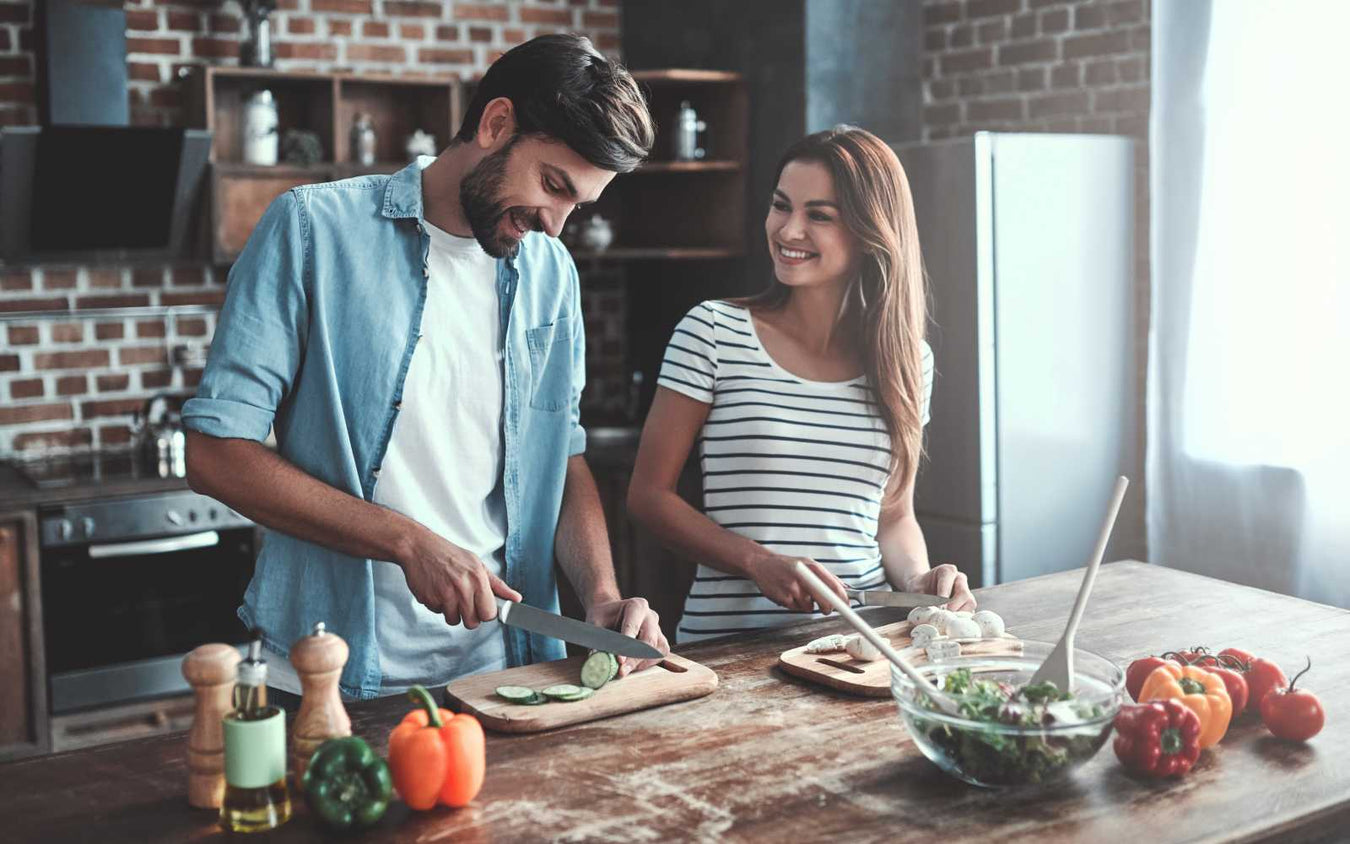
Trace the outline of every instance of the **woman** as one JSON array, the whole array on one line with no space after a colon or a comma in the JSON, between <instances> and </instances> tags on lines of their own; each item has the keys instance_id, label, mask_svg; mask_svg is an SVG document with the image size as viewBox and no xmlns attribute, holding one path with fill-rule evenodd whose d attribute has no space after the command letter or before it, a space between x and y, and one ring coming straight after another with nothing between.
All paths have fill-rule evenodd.
<instances>
[{"instance_id":1,"label":"woman","mask_svg":"<svg viewBox=\"0 0 1350 844\"><path fill-rule=\"evenodd\" d=\"M705 301L686 314L670 341L642 438L628 498L630 513L665 542L701 562L678 629L680 642L788 623L818 608L792 568L800 559L843 598L848 589L893 589L951 596L947 608L964 611L976 606L964 576L949 564L930 568L922 532L914 516L912 498L931 386L932 355L924 339L926 314L923 270L909 186L895 153L871 133L846 126L805 137L784 154L764 227L776 278L766 291L745 301ZM701 514L676 495L677 479L696 440L700 443L705 509Z\"/></svg>"}]
</instances>

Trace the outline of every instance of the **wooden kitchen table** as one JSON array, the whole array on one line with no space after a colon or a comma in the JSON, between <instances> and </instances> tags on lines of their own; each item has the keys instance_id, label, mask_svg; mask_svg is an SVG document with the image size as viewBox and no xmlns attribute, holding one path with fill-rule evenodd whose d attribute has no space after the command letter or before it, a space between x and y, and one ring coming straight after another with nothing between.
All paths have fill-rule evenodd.
<instances>
[{"instance_id":1,"label":"wooden kitchen table","mask_svg":"<svg viewBox=\"0 0 1350 844\"><path fill-rule=\"evenodd\" d=\"M1137 655L1200 644L1244 647L1275 660L1292 676L1311 654L1315 667L1300 683L1317 692L1328 712L1326 729L1305 746L1271 738L1258 721L1243 720L1185 779L1163 782L1127 777L1108 745L1065 783L1015 793L971 788L940 773L908 740L891 701L852 698L796 680L774 667L779 652L844 626L834 619L682 648L680 652L717 670L722 685L707 698L543 734L488 737L488 780L471 808L414 815L396 802L381 826L351 841L759 841L872 840L1089 842L1252 841L1333 841L1350 839L1350 612L1155 566L1125 561L1102 567L1077 642L1123 664ZM186 801L185 736L178 734L11 763L0 768L0 841L177 842L224 838L210 813L189 808ZM1081 580L1081 569L980 590L981 606L997 611L1024 638L1053 639L1059 634ZM384 752L388 732L410 705L400 698L351 705L353 729ZM300 804L296 816L282 829L250 840L307 841L325 838Z\"/></svg>"}]
</instances>

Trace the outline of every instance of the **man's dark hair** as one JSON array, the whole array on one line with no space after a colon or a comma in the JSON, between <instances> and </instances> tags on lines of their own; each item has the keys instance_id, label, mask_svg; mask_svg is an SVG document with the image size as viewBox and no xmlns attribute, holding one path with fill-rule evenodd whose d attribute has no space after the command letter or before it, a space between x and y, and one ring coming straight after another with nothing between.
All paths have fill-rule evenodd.
<instances>
[{"instance_id":1,"label":"man's dark hair","mask_svg":"<svg viewBox=\"0 0 1350 844\"><path fill-rule=\"evenodd\" d=\"M456 140L472 141L488 102L504 96L513 103L518 132L562 141L597 168L622 173L632 171L647 157L654 142L654 127L645 99L631 75L623 67L598 53L586 37L568 34L541 35L510 50L488 68L468 106Z\"/></svg>"}]
</instances>

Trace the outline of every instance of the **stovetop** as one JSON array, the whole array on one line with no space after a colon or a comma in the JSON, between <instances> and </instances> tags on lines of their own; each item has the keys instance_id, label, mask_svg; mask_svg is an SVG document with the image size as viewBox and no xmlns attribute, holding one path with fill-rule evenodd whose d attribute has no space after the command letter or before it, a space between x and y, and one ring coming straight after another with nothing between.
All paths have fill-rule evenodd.
<instances>
[{"instance_id":1,"label":"stovetop","mask_svg":"<svg viewBox=\"0 0 1350 844\"><path fill-rule=\"evenodd\" d=\"M11 462L11 466L19 475L36 489L43 490L119 481L146 479L158 479L166 476L146 469L139 459L139 453L132 451L90 452L28 460L16 460Z\"/></svg>"}]
</instances>

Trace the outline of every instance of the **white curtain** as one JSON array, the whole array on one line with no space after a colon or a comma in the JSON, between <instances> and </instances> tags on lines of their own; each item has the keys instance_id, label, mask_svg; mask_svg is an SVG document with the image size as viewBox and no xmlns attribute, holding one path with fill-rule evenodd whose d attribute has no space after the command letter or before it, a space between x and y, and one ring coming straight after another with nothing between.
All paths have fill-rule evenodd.
<instances>
[{"instance_id":1,"label":"white curtain","mask_svg":"<svg viewBox=\"0 0 1350 844\"><path fill-rule=\"evenodd\" d=\"M1149 384L1148 521L1150 557L1155 562L1350 609L1350 110L1345 89L1350 3L1343 0L1155 0L1151 148L1152 309Z\"/></svg>"}]
</instances>

